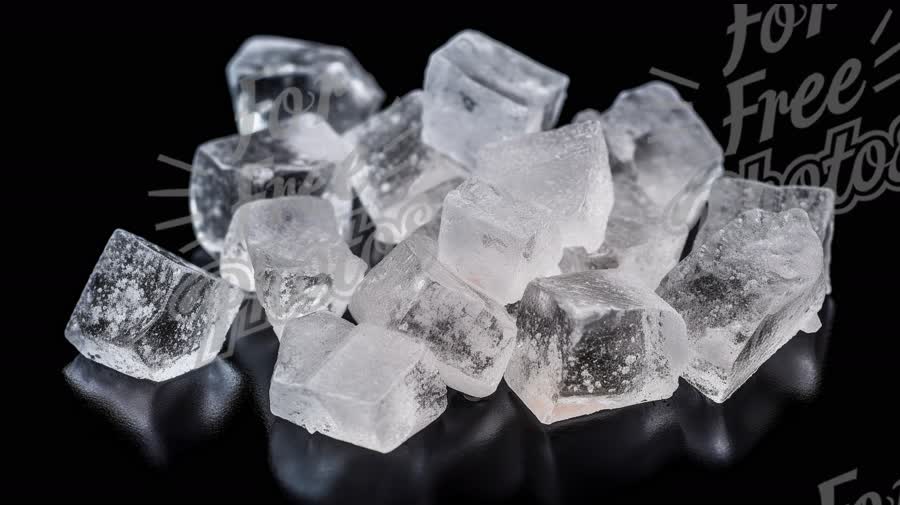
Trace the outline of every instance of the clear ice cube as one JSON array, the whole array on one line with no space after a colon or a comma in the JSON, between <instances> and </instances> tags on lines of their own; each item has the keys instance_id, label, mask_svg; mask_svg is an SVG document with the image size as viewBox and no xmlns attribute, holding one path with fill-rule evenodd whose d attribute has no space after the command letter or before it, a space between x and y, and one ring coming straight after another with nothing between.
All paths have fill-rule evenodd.
<instances>
[{"instance_id":1,"label":"clear ice cube","mask_svg":"<svg viewBox=\"0 0 900 505\"><path fill-rule=\"evenodd\" d=\"M516 199L504 191L476 178L470 178L449 194L444 202L439 237L439 260L468 283L502 304L512 303L519 299L527 284L534 278L560 273L558 265L562 255L561 237L557 226L543 212L529 203Z\"/></svg>"},{"instance_id":2,"label":"clear ice cube","mask_svg":"<svg viewBox=\"0 0 900 505\"><path fill-rule=\"evenodd\" d=\"M672 87L663 83L653 82L620 94L610 109L603 113L589 110L578 113L575 122L598 121L603 124L609 151L615 198L603 246L595 250L588 248L567 250L560 268L565 272L588 268L614 268L639 280L646 287L654 290L668 271L676 265L689 233L707 200L711 186L722 174L723 151L700 118Z\"/></svg>"},{"instance_id":3,"label":"clear ice cube","mask_svg":"<svg viewBox=\"0 0 900 505\"><path fill-rule=\"evenodd\" d=\"M478 148L488 143L550 128L555 125L564 101L569 80L567 76L540 64L507 46L479 32L468 30L459 33L431 54L426 70L424 87L425 95L424 127L423 136L425 142L467 166L473 166Z\"/></svg>"},{"instance_id":4,"label":"clear ice cube","mask_svg":"<svg viewBox=\"0 0 900 505\"><path fill-rule=\"evenodd\" d=\"M494 392L504 373L515 339L515 324L503 306L470 287L437 260L437 228L425 225L399 244L367 274L350 302L350 311L356 320L402 331L425 342L435 358L443 380L450 387L473 397L485 397Z\"/></svg>"},{"instance_id":5,"label":"clear ice cube","mask_svg":"<svg viewBox=\"0 0 900 505\"><path fill-rule=\"evenodd\" d=\"M334 132L321 118L312 114L305 114L291 118L277 130L266 130L247 136L235 135L209 141L198 147L194 157L189 192L192 221L198 241L211 254L221 253L224 238L235 210L244 203L257 199L296 195L309 195L322 197L333 204L337 228L345 238L349 238L352 195L345 161L354 147Z\"/></svg>"},{"instance_id":6,"label":"clear ice cube","mask_svg":"<svg viewBox=\"0 0 900 505\"><path fill-rule=\"evenodd\" d=\"M145 240L123 230L116 230L111 236L84 289L65 330L65 337L87 358L133 377L158 381L166 380L208 364L217 356L243 300L243 293L238 289Z\"/></svg>"},{"instance_id":7,"label":"clear ice cube","mask_svg":"<svg viewBox=\"0 0 900 505\"><path fill-rule=\"evenodd\" d=\"M682 315L687 325L689 348L689 364L682 376L702 393L717 402L725 401L771 356L799 331L814 332L821 326L817 315L825 296L822 243L816 234L805 211L795 208L777 214L757 209L746 211L711 236L673 269L660 284L657 293Z\"/></svg>"},{"instance_id":8,"label":"clear ice cube","mask_svg":"<svg viewBox=\"0 0 900 505\"><path fill-rule=\"evenodd\" d=\"M665 213L665 209L660 209L647 200L642 191L626 178L616 176L614 182L616 199L607 226L604 243L596 250L591 252L583 247L566 248L559 269L564 273L601 269L614 269L633 278L648 289L655 290L661 280L678 263L689 232L686 222L673 223Z\"/></svg>"},{"instance_id":9,"label":"clear ice cube","mask_svg":"<svg viewBox=\"0 0 900 505\"><path fill-rule=\"evenodd\" d=\"M713 234L744 211L757 208L772 212L780 212L793 208L799 208L806 212L814 229L822 242L823 246L826 281L830 293L830 280L829 269L831 253L831 244L834 226L834 207L835 195L831 188L793 185L789 186L777 186L760 182L730 177L720 179L713 184L709 199L708 212L697 234L695 244L702 244Z\"/></svg>"},{"instance_id":10,"label":"clear ice cube","mask_svg":"<svg viewBox=\"0 0 900 505\"><path fill-rule=\"evenodd\" d=\"M596 249L603 243L608 218L613 205L613 189L605 140L601 123L596 121L585 121L544 132L538 132L487 145L479 151L474 174L496 186L503 188L521 200L530 202L556 221L561 233L563 245L569 247L584 247L590 250Z\"/></svg>"},{"instance_id":11,"label":"clear ice cube","mask_svg":"<svg viewBox=\"0 0 900 505\"><path fill-rule=\"evenodd\" d=\"M384 93L373 78L347 49L309 41L270 36L253 36L245 41L227 65L226 74L239 133L246 134L266 129L272 124L303 112L313 112L325 118L336 131L343 132L364 120L379 108L384 98Z\"/></svg>"},{"instance_id":12,"label":"clear ice cube","mask_svg":"<svg viewBox=\"0 0 900 505\"><path fill-rule=\"evenodd\" d=\"M685 361L685 324L680 315L653 292L633 282L630 277L608 270L597 270L537 279L530 283L518 307L518 342L505 376L506 382L540 421L547 424L603 410L668 398L674 393Z\"/></svg>"},{"instance_id":13,"label":"clear ice cube","mask_svg":"<svg viewBox=\"0 0 900 505\"><path fill-rule=\"evenodd\" d=\"M311 433L318 432L333 438L383 453L390 452L441 415L447 406L446 388L441 381L433 358L423 342L398 332L367 324L356 326L328 313L315 313L289 322L284 330L270 388L270 403L273 414L306 428Z\"/></svg>"},{"instance_id":14,"label":"clear ice cube","mask_svg":"<svg viewBox=\"0 0 900 505\"><path fill-rule=\"evenodd\" d=\"M320 310L327 310L341 316L366 269L365 262L353 255L348 246L334 230L334 218L329 202L316 197L294 196L255 201L240 207L231 223L220 262L220 272L225 279L247 291L255 291L272 325L279 329L287 320Z\"/></svg>"},{"instance_id":15,"label":"clear ice cube","mask_svg":"<svg viewBox=\"0 0 900 505\"><path fill-rule=\"evenodd\" d=\"M601 114L588 110L576 116L576 121L598 120L603 123L613 173L628 178L643 191L650 203L675 215L669 218L679 222L685 222L692 227L704 205L711 183L722 174L723 150L704 123L689 104L684 101L673 87L661 82L651 82L642 86L620 93L610 108Z\"/></svg>"},{"instance_id":16,"label":"clear ice cube","mask_svg":"<svg viewBox=\"0 0 900 505\"><path fill-rule=\"evenodd\" d=\"M397 244L423 224L434 218L440 210L444 197L466 177L467 173L461 166L422 142L422 92L412 91L355 129L352 136L358 141L357 149L348 162L351 182L361 202L376 226L376 238L383 243Z\"/></svg>"}]
</instances>

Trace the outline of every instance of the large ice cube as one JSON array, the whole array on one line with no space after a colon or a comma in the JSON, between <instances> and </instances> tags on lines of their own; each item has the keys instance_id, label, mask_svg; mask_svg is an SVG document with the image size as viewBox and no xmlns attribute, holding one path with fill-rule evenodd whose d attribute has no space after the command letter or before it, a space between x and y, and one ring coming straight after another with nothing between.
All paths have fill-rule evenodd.
<instances>
[{"instance_id":1,"label":"large ice cube","mask_svg":"<svg viewBox=\"0 0 900 505\"><path fill-rule=\"evenodd\" d=\"M232 220L220 264L220 270L223 277L245 290L255 291L270 320L278 330L287 320L320 310L328 310L340 316L366 270L365 262L353 255L348 246L334 230L334 217L329 203L319 198L307 196L294 196L255 201L240 207Z\"/></svg>"},{"instance_id":2,"label":"large ice cube","mask_svg":"<svg viewBox=\"0 0 900 505\"><path fill-rule=\"evenodd\" d=\"M711 183L722 174L723 151L702 120L688 103L683 100L672 86L661 82L653 82L621 93L610 108L602 114L589 110L576 116L576 121L598 120L603 123L613 173L619 173L630 178L644 192L651 203L660 208L673 207L670 212L676 212L678 221L694 223L704 203Z\"/></svg>"},{"instance_id":3,"label":"large ice cube","mask_svg":"<svg viewBox=\"0 0 900 505\"><path fill-rule=\"evenodd\" d=\"M289 322L284 330L270 388L270 403L273 414L304 427L311 433L319 432L330 437L384 453L390 452L434 420L447 408L446 388L441 381L433 359L423 342L398 332L367 324L356 326L328 313L315 313Z\"/></svg>"},{"instance_id":4,"label":"large ice cube","mask_svg":"<svg viewBox=\"0 0 900 505\"><path fill-rule=\"evenodd\" d=\"M603 124L609 151L615 197L615 203L609 218L605 243L597 251L589 248L567 250L561 269L565 272L587 267L615 268L632 276L650 289L655 289L662 278L677 263L688 235L707 200L712 183L722 175L723 150L699 117L671 86L656 81L620 94L607 112L584 111L576 116L576 122L598 121Z\"/></svg>"},{"instance_id":5,"label":"large ice cube","mask_svg":"<svg viewBox=\"0 0 900 505\"><path fill-rule=\"evenodd\" d=\"M826 282L830 292L830 279L829 270L834 222L834 207L835 195L831 188L793 185L789 186L779 186L738 178L728 177L720 179L713 184L709 199L709 209L695 240L695 244L702 244L713 234L744 211L757 208L772 212L781 212L794 207L806 211L812 225L823 245Z\"/></svg>"},{"instance_id":6,"label":"large ice cube","mask_svg":"<svg viewBox=\"0 0 900 505\"><path fill-rule=\"evenodd\" d=\"M217 356L225 340L226 334L243 300L243 293L238 289L145 240L122 230L116 230L111 236L86 285L65 330L65 336L83 355L99 363L131 376L156 381L166 380L207 364Z\"/></svg>"},{"instance_id":7,"label":"large ice cube","mask_svg":"<svg viewBox=\"0 0 900 505\"><path fill-rule=\"evenodd\" d=\"M352 298L350 310L356 320L399 330L424 341L437 360L437 366L445 383L452 388L475 397L483 397L493 393L503 376L515 339L515 324L503 306L468 286L437 259L437 227L424 226L395 247L365 278Z\"/></svg>"},{"instance_id":8,"label":"large ice cube","mask_svg":"<svg viewBox=\"0 0 900 505\"><path fill-rule=\"evenodd\" d=\"M271 124L302 112L314 112L327 119L335 130L342 132L361 122L378 109L384 98L384 93L373 78L347 49L314 42L271 36L253 36L245 41L227 65L226 72L239 133L245 134L266 129Z\"/></svg>"},{"instance_id":9,"label":"large ice cube","mask_svg":"<svg viewBox=\"0 0 900 505\"><path fill-rule=\"evenodd\" d=\"M603 242L608 218L613 205L613 189L608 160L608 156L601 123L596 121L585 121L544 132L534 133L487 145L479 151L474 172L477 176L508 191L519 199L532 203L556 222L560 229L563 245L569 247L581 246L591 250L597 249Z\"/></svg>"},{"instance_id":10,"label":"large ice cube","mask_svg":"<svg viewBox=\"0 0 900 505\"><path fill-rule=\"evenodd\" d=\"M352 196L346 167L343 163L354 147L334 132L320 117L312 114L304 114L292 118L276 130L267 130L243 137L235 135L210 141L199 146L194 157L190 185L190 208L194 230L199 242L209 253L221 253L224 238L236 207L256 199L295 195L319 196L333 203L336 225L345 238L349 238Z\"/></svg>"},{"instance_id":11,"label":"large ice cube","mask_svg":"<svg viewBox=\"0 0 900 505\"><path fill-rule=\"evenodd\" d=\"M507 46L476 31L467 30L459 33L431 54L426 70L424 87L425 95L424 127L423 138L429 144L467 166L474 164L476 154L480 147L491 142L554 127L564 101L569 78L564 75L540 64Z\"/></svg>"},{"instance_id":12,"label":"large ice cube","mask_svg":"<svg viewBox=\"0 0 900 505\"><path fill-rule=\"evenodd\" d=\"M349 163L352 185L376 227L376 238L383 243L397 244L420 226L434 218L440 211L443 200L447 193L460 184L467 173L461 166L422 142L422 93L414 90L355 129L353 135L359 144Z\"/></svg>"},{"instance_id":13,"label":"large ice cube","mask_svg":"<svg viewBox=\"0 0 900 505\"><path fill-rule=\"evenodd\" d=\"M636 284L628 277L613 271L589 271L533 280L529 285L519 305L517 346L505 375L506 382L540 421L546 424L599 411L667 398L676 390L685 359L685 323L677 312L651 291Z\"/></svg>"},{"instance_id":14,"label":"large ice cube","mask_svg":"<svg viewBox=\"0 0 900 505\"><path fill-rule=\"evenodd\" d=\"M502 304L512 303L519 299L527 284L534 278L559 273L558 264L562 255L561 237L557 226L542 211L530 204L514 198L501 189L475 178L470 178L446 197L442 215L439 239L439 259L467 282Z\"/></svg>"},{"instance_id":15,"label":"large ice cube","mask_svg":"<svg viewBox=\"0 0 900 505\"><path fill-rule=\"evenodd\" d=\"M805 211L795 208L777 214L757 209L744 212L710 237L672 270L661 283L656 292L682 315L687 325L690 356L684 378L717 403L725 401L773 354L799 331L814 332L821 326L817 314L823 302L825 291L822 243L812 227Z\"/></svg>"}]
</instances>

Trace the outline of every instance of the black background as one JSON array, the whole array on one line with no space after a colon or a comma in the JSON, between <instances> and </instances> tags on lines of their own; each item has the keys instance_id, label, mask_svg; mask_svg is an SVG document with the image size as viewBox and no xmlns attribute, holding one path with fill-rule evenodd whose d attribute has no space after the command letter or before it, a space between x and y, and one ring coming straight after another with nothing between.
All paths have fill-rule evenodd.
<instances>
[{"instance_id":1,"label":"black background","mask_svg":"<svg viewBox=\"0 0 900 505\"><path fill-rule=\"evenodd\" d=\"M156 161L159 154L189 162L198 143L234 132L232 112L223 66L246 36L265 32L348 46L392 99L421 85L428 54L461 28L477 28L572 77L562 123L584 107L606 108L618 92L650 80L649 67L655 66L701 83L699 90L679 87L724 145L728 132L721 122L730 109L722 70L731 48L731 6L632 3L628 6L586 8L545 3L539 8L444 5L363 9L335 2L266 9L257 5L192 14L53 12L39 34L20 26L6 33L7 130L4 205L9 301L3 383L4 496L13 500L131 501L490 502L819 502L818 484L855 468L859 479L839 488L838 503L851 503L868 491L897 498L900 475L898 417L897 249L898 195L890 191L837 217L832 268L834 291L827 308L829 327L815 337L797 338L723 409L702 400L684 384L672 401L605 414L550 430L542 429L504 387L488 402L470 403L455 394L443 418L393 454L384 457L301 431L265 415L265 383L278 342L265 332L243 340L234 358L158 388L115 375L81 359L63 337L63 327L110 233L120 226L174 251L193 240L189 225L156 232L154 224L188 214L186 198L149 198L148 190L187 187L188 173ZM759 49L758 24L751 29L744 58L732 79L766 67L770 76L748 96L768 88L793 90L813 71L830 76L850 56L862 59L869 86L898 71L900 55L871 72L872 60L900 40L900 13L895 13L877 47L868 42L888 6L856 3L825 12L822 35L805 41L802 27L783 51L770 56ZM826 130L862 115L864 127L885 129L897 114L900 84L875 95L869 88L856 108L841 116L826 115L809 129L796 129L781 116L773 140L757 143L759 121L749 120L739 152L726 160L729 171L740 158L773 146L777 168L801 155L822 149Z\"/></svg>"}]
</instances>

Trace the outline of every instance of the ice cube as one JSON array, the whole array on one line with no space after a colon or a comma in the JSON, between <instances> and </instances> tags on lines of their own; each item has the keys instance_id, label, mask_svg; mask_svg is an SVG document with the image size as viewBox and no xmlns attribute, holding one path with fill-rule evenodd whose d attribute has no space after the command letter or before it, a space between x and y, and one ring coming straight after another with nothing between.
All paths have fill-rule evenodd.
<instances>
[{"instance_id":1,"label":"ice cube","mask_svg":"<svg viewBox=\"0 0 900 505\"><path fill-rule=\"evenodd\" d=\"M530 283L519 305L517 346L505 375L506 382L540 421L547 424L591 413L670 397L678 386L678 379L685 362L685 324L680 315L653 292L632 282L630 278L614 271L597 270L537 279Z\"/></svg>"},{"instance_id":2,"label":"ice cube","mask_svg":"<svg viewBox=\"0 0 900 505\"><path fill-rule=\"evenodd\" d=\"M376 266L369 272L352 298L350 310L356 320L402 331L425 342L435 358L443 380L450 387L474 397L484 397L493 393L503 376L515 339L515 324L503 306L471 288L437 260L437 229L425 225L399 244Z\"/></svg>"},{"instance_id":3,"label":"ice cube","mask_svg":"<svg viewBox=\"0 0 900 505\"><path fill-rule=\"evenodd\" d=\"M566 248L559 269L564 273L596 269L613 269L628 275L648 289L655 290L661 280L678 263L689 232L686 222L673 223L665 213L665 209L660 209L647 200L642 191L632 182L625 178L616 176L614 182L616 200L609 219L603 245L591 253L583 247Z\"/></svg>"},{"instance_id":4,"label":"ice cube","mask_svg":"<svg viewBox=\"0 0 900 505\"><path fill-rule=\"evenodd\" d=\"M569 80L567 76L542 65L507 46L477 31L465 30L456 35L431 55L426 69L424 89L425 93L424 129L423 136L425 142L467 166L474 164L476 154L480 147L491 142L551 128L555 125L564 101Z\"/></svg>"},{"instance_id":5,"label":"ice cube","mask_svg":"<svg viewBox=\"0 0 900 505\"><path fill-rule=\"evenodd\" d=\"M465 281L501 304L513 303L519 299L527 284L534 278L559 273L558 266L562 253L560 234L555 224L540 210L528 203L514 198L502 190L476 178L470 178L446 197L442 215L439 239L439 260L449 267Z\"/></svg>"},{"instance_id":6,"label":"ice cube","mask_svg":"<svg viewBox=\"0 0 900 505\"><path fill-rule=\"evenodd\" d=\"M723 150L691 106L684 101L673 87L661 82L651 82L637 88L622 92L608 110L601 115L587 113L578 115L576 120L598 120L603 123L613 172L625 174L640 187L652 203L661 208L672 205L674 201L683 200L677 205L680 219L692 224L696 219L708 193L710 184L722 174Z\"/></svg>"},{"instance_id":7,"label":"ice cube","mask_svg":"<svg viewBox=\"0 0 900 505\"><path fill-rule=\"evenodd\" d=\"M232 220L220 264L221 276L245 290L255 291L271 322L277 327L287 320L320 310L329 310L340 317L366 269L365 262L353 255L348 246L334 230L334 217L327 201L312 196L294 196L255 201L240 207Z\"/></svg>"},{"instance_id":8,"label":"ice cube","mask_svg":"<svg viewBox=\"0 0 900 505\"><path fill-rule=\"evenodd\" d=\"M87 358L133 377L158 381L166 380L208 364L218 355L230 326L243 300L243 293L238 289L145 240L123 230L116 230L111 236L86 285L65 330L65 337Z\"/></svg>"},{"instance_id":9,"label":"ice cube","mask_svg":"<svg viewBox=\"0 0 900 505\"><path fill-rule=\"evenodd\" d=\"M289 322L284 330L270 389L270 403L273 414L306 428L311 433L319 432L330 437L383 453L390 452L433 421L447 408L446 388L441 381L433 359L423 342L398 332L367 324L356 326L328 313L315 313Z\"/></svg>"},{"instance_id":10,"label":"ice cube","mask_svg":"<svg viewBox=\"0 0 900 505\"><path fill-rule=\"evenodd\" d=\"M312 111L325 118L337 132L343 132L362 121L379 108L384 98L384 93L373 78L347 49L309 41L270 36L253 36L245 41L227 65L226 72L239 132L245 134L266 129L271 124L302 112Z\"/></svg>"},{"instance_id":11,"label":"ice cube","mask_svg":"<svg viewBox=\"0 0 900 505\"><path fill-rule=\"evenodd\" d=\"M220 254L225 235L236 208L249 201L265 198L296 195L320 196L332 203L337 220L336 226L345 238L349 238L352 197L347 168L343 163L354 147L334 132L320 117L312 114L304 114L290 119L278 129L267 130L243 137L235 135L210 141L199 146L194 157L190 186L190 209L195 233L201 245L212 254Z\"/></svg>"},{"instance_id":12,"label":"ice cube","mask_svg":"<svg viewBox=\"0 0 900 505\"><path fill-rule=\"evenodd\" d=\"M588 120L548 131L535 133L487 145L479 151L474 172L480 178L506 190L521 200L532 203L556 222L560 229L564 247L581 246L593 251L603 243L608 218L613 205L613 189L605 140L600 122Z\"/></svg>"},{"instance_id":13,"label":"ice cube","mask_svg":"<svg viewBox=\"0 0 900 505\"><path fill-rule=\"evenodd\" d=\"M723 151L703 122L671 86L656 81L621 93L610 109L602 114L591 110L583 111L576 116L576 122L598 121L603 124L609 151L615 198L615 203L609 218L605 243L597 251L589 248L568 250L561 268L563 272L596 265L616 269L637 279L646 287L654 290L669 270L676 265L690 230L695 224L708 197L711 185L722 175Z\"/></svg>"},{"instance_id":14,"label":"ice cube","mask_svg":"<svg viewBox=\"0 0 900 505\"><path fill-rule=\"evenodd\" d=\"M724 402L773 354L799 331L815 332L820 326L817 314L825 295L822 243L813 228L805 211L795 208L777 214L757 209L746 211L711 236L673 269L660 284L657 293L682 315L687 325L689 348L689 363L683 377L715 402Z\"/></svg>"},{"instance_id":15,"label":"ice cube","mask_svg":"<svg viewBox=\"0 0 900 505\"><path fill-rule=\"evenodd\" d=\"M713 234L744 211L757 208L772 212L779 212L793 208L799 208L806 212L814 229L822 242L823 246L826 281L830 293L830 279L829 270L834 222L834 207L835 195L831 188L793 185L789 186L777 186L760 182L730 177L720 179L713 184L709 200L709 210L699 230L694 243L698 245L703 243Z\"/></svg>"},{"instance_id":16,"label":"ice cube","mask_svg":"<svg viewBox=\"0 0 900 505\"><path fill-rule=\"evenodd\" d=\"M420 91L412 91L355 129L358 146L349 162L352 186L376 227L376 238L383 243L397 244L423 224L434 218L440 210L444 197L466 177L467 173L461 166L422 142L422 95Z\"/></svg>"}]
</instances>

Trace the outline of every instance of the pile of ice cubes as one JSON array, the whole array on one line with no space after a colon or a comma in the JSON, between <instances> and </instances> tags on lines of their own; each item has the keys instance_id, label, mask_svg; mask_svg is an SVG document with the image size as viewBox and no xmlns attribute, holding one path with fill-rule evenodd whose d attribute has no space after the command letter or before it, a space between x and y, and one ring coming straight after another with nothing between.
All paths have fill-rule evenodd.
<instances>
[{"instance_id":1,"label":"pile of ice cubes","mask_svg":"<svg viewBox=\"0 0 900 505\"><path fill-rule=\"evenodd\" d=\"M382 452L390 451L440 416L447 406L447 386L475 399L493 394L502 378L541 422L547 423L672 396L680 376L715 402L723 402L798 331L813 332L820 326L817 314L831 285L828 274L835 197L829 188L781 187L723 176L723 151L700 118L669 84L654 82L621 93L605 112L582 111L572 124L556 127L569 78L478 32L464 30L435 51L428 60L423 89L411 91L379 112L385 93L347 50L312 42L272 37L249 38L226 67L239 134L207 142L197 148L190 185L190 209L198 242L219 260L219 276L210 274L132 234L117 229L107 245L66 328L66 338L87 357L129 375L159 382L205 365L217 356L243 299L254 292L282 342L271 382L271 411L309 430ZM374 224L376 240L396 246L372 268L350 251L354 194ZM687 237L707 207L692 250L683 258Z\"/></svg>"}]
</instances>

